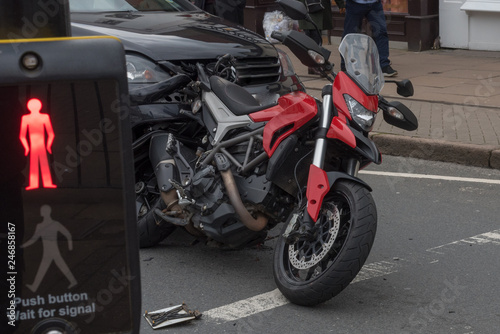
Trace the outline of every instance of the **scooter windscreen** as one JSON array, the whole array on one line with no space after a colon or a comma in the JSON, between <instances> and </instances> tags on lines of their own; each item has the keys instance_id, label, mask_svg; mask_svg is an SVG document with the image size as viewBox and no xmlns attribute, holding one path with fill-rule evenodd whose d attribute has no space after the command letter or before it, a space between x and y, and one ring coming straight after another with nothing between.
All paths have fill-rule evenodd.
<instances>
[{"instance_id":1,"label":"scooter windscreen","mask_svg":"<svg viewBox=\"0 0 500 334\"><path fill-rule=\"evenodd\" d=\"M373 39L366 35L362 34L348 34L343 39L339 47L339 51L344 59L347 72L367 94L374 95L379 94L385 84L383 73L380 66L377 47Z\"/></svg>"}]
</instances>

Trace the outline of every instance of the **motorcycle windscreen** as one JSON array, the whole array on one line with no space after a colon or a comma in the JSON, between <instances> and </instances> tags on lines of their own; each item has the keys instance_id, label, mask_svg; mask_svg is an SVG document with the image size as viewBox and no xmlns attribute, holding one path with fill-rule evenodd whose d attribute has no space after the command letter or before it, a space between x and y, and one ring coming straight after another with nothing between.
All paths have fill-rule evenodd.
<instances>
[{"instance_id":1,"label":"motorcycle windscreen","mask_svg":"<svg viewBox=\"0 0 500 334\"><path fill-rule=\"evenodd\" d=\"M3 161L0 165L0 214L2 263L0 277L8 298L1 307L7 310L7 318L1 318L1 333L44 333L53 329L68 333L136 333L140 319L140 282L137 239L135 229L133 190L133 174L126 97L126 86L123 48L118 41L109 39L87 40L68 40L19 43L16 51L12 44L0 44L0 51L7 59L0 67L5 76L0 79L0 143ZM30 63L23 63L25 55L34 55ZM26 64L38 64L39 68L27 69Z\"/></svg>"},{"instance_id":2,"label":"motorcycle windscreen","mask_svg":"<svg viewBox=\"0 0 500 334\"><path fill-rule=\"evenodd\" d=\"M374 95L379 94L383 87L385 82L383 73L379 61L379 55L377 46L371 37L363 34L352 33L345 36L339 46L339 52L345 61L346 71L352 79L356 81L359 86L369 95Z\"/></svg>"}]
</instances>

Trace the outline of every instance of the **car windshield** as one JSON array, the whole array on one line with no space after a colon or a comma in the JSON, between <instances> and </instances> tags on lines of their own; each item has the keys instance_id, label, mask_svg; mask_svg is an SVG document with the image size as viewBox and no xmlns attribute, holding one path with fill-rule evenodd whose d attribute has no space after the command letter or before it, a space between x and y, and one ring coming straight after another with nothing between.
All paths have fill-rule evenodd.
<instances>
[{"instance_id":1,"label":"car windshield","mask_svg":"<svg viewBox=\"0 0 500 334\"><path fill-rule=\"evenodd\" d=\"M70 12L118 12L125 11L123 12L136 11L156 11L179 12L196 10L198 9L187 0L70 0Z\"/></svg>"},{"instance_id":2,"label":"car windshield","mask_svg":"<svg viewBox=\"0 0 500 334\"><path fill-rule=\"evenodd\" d=\"M379 62L379 57L377 47L374 41L369 36L362 34L348 34L343 39L339 47L339 51L344 59L347 73L369 94L379 94L384 85L384 77Z\"/></svg>"}]
</instances>

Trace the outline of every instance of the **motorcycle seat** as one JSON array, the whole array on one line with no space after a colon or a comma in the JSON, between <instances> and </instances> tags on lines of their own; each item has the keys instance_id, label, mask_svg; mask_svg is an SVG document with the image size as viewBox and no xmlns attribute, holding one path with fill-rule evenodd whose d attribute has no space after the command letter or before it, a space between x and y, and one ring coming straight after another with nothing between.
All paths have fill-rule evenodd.
<instances>
[{"instance_id":1,"label":"motorcycle seat","mask_svg":"<svg viewBox=\"0 0 500 334\"><path fill-rule=\"evenodd\" d=\"M261 106L260 104L250 93L240 86L225 79L217 76L211 76L209 80L210 82L211 88L215 95L230 109L232 113L238 116L246 115L272 107L277 104Z\"/></svg>"}]
</instances>

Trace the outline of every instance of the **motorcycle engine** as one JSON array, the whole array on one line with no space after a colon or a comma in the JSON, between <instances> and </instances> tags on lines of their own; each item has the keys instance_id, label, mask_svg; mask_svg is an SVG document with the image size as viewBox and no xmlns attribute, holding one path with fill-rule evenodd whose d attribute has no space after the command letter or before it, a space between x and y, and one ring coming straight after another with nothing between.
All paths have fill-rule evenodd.
<instances>
[{"instance_id":1,"label":"motorcycle engine","mask_svg":"<svg viewBox=\"0 0 500 334\"><path fill-rule=\"evenodd\" d=\"M262 214L269 218L267 227L258 232L248 229L240 220L228 197L222 176L217 167L211 165L201 166L195 165L194 151L183 145L171 145L169 149L173 150L175 146L175 152L171 152L171 156L176 162L176 166L179 170L179 175L191 176L190 183L185 179L177 180L178 187L182 185L184 217L189 217L191 228L187 228L188 232L194 228L215 241L231 248L240 248L262 242L266 238L268 229L285 220L289 212L291 201L290 196L266 179L266 163L262 164L246 175L240 175L235 165L231 167L235 183L242 201L249 213L255 216L257 213ZM249 142L227 147L227 153L233 158L243 163ZM181 166L185 166L188 161L190 171L182 170ZM261 145L255 145L256 149L255 154L260 154Z\"/></svg>"},{"instance_id":2,"label":"motorcycle engine","mask_svg":"<svg viewBox=\"0 0 500 334\"><path fill-rule=\"evenodd\" d=\"M196 209L192 216L191 220L195 228L202 231L208 237L230 248L239 248L262 242L268 234L266 230L257 232L251 231L241 223L236 212L225 194L225 188L221 177L213 166L209 166L199 171L194 175L192 183L190 187L190 191L197 204L189 208L185 208L188 210Z\"/></svg>"}]
</instances>

